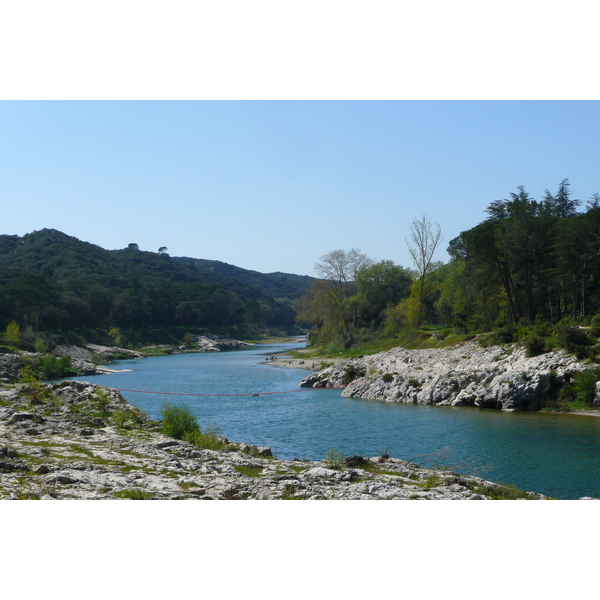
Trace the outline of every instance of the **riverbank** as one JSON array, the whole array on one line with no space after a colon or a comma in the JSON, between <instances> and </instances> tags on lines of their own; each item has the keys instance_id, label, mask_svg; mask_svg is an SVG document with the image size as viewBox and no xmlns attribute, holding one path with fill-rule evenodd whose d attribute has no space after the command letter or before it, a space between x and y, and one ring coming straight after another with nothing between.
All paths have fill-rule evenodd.
<instances>
[{"instance_id":1,"label":"riverbank","mask_svg":"<svg viewBox=\"0 0 600 600\"><path fill-rule=\"evenodd\" d=\"M384 455L376 457L344 457L332 451L325 461L285 460L270 457L269 449L221 440L225 447L220 450L206 449L162 435L159 423L148 419L141 411L125 401L118 391L81 381L73 381L51 386L42 385L11 387L0 391L0 499L337 499L352 500L385 499L473 500L480 499L545 499L544 495L524 492L512 487L499 485L477 477L460 475L447 470L431 470L422 466L431 457L414 458L409 462Z\"/></svg>"},{"instance_id":2,"label":"riverbank","mask_svg":"<svg viewBox=\"0 0 600 600\"><path fill-rule=\"evenodd\" d=\"M482 347L474 342L467 342L452 348L413 350L399 348L360 358L342 360L304 378L299 387L331 387L346 386L342 395L346 397L391 402L447 406L471 406L500 409L506 411L538 410L568 382L575 373L593 367L560 349L533 357L527 356L525 348L516 344ZM595 405L600 405L600 391L597 386ZM597 414L594 409L579 414Z\"/></svg>"},{"instance_id":3,"label":"riverbank","mask_svg":"<svg viewBox=\"0 0 600 600\"><path fill-rule=\"evenodd\" d=\"M22 380L22 370L30 366L34 372L39 371L38 378L43 379L43 366L40 371L40 364L44 359L68 357L71 367L80 375L102 375L129 371L129 369L115 369L106 365L115 360L123 360L191 353L208 353L238 350L255 344L223 336L211 335L195 336L194 342L185 345L165 344L149 346L136 350L114 346L104 346L98 344L86 343L82 346L66 345L60 345L53 349L52 353L20 351L16 349L11 353L0 353L0 383L14 383ZM47 379L64 376L69 376L73 373L68 371L50 376L46 375Z\"/></svg>"}]
</instances>

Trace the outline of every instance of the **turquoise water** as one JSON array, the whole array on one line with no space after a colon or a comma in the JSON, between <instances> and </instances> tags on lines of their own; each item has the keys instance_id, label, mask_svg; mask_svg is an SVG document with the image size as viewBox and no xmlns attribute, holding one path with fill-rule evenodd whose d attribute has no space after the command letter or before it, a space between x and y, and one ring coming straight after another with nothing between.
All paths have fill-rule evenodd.
<instances>
[{"instance_id":1,"label":"turquoise water","mask_svg":"<svg viewBox=\"0 0 600 600\"><path fill-rule=\"evenodd\" d=\"M278 344L225 353L189 354L114 362L111 367L132 370L124 373L74 378L122 389L195 394L225 394L294 391L290 393L254 396L175 396L122 392L124 397L154 419L159 419L163 401L188 405L203 425L215 425L223 435L234 441L271 447L276 456L283 459L302 458L321 461L332 446L346 455L376 456L382 453L419 463L429 460L424 466L446 466L459 473L472 474L560 498L600 497L600 418L538 413L505 413L496 410L465 407L438 407L387 403L343 398L339 389L296 391L298 383L308 372L300 370L275 368L261 363L267 355L293 348L295 344Z\"/></svg>"}]
</instances>

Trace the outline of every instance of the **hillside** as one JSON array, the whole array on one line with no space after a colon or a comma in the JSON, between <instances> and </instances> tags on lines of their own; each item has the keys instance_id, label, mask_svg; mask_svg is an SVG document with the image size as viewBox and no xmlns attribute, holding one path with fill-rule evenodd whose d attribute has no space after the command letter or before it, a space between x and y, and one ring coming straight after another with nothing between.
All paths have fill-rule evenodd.
<instances>
[{"instance_id":1,"label":"hillside","mask_svg":"<svg viewBox=\"0 0 600 600\"><path fill-rule=\"evenodd\" d=\"M0 327L3 331L11 321L16 321L22 330L26 328L39 332L91 334L118 328L129 333L130 338L143 337L153 331L178 328L240 334L261 330L290 333L295 327L295 313L290 303L304 292L311 278L279 273L266 275L213 261L171 257L167 254L140 251L135 243L122 250L107 250L52 229L45 229L21 236L0 235Z\"/></svg>"}]
</instances>

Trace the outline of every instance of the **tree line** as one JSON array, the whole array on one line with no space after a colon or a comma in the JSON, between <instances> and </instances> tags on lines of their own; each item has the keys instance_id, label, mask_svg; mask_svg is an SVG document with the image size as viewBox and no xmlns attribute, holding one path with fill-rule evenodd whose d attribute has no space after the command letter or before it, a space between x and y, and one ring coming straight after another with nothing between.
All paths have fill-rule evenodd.
<instances>
[{"instance_id":1,"label":"tree line","mask_svg":"<svg viewBox=\"0 0 600 600\"><path fill-rule=\"evenodd\" d=\"M72 336L109 341L108 332L117 329L130 341L141 340L153 331L159 334L169 328L187 329L232 335L251 335L258 332L290 333L296 330L295 313L291 303L306 290L310 278L281 274L265 275L240 269L233 275L223 274L231 266L214 261L210 268L191 259L170 258L163 245L157 253L140 251L137 244L130 244L126 249L109 251L54 230L45 229L22 236L0 235L0 330L5 331L10 323L18 324L23 338L35 338L44 333L57 339L67 339Z\"/></svg>"},{"instance_id":2,"label":"tree line","mask_svg":"<svg viewBox=\"0 0 600 600\"><path fill-rule=\"evenodd\" d=\"M400 332L414 330L425 324L447 327L464 333L489 331L503 327L544 322L552 324L567 320L580 321L600 313L600 195L594 194L583 211L577 212L582 202L572 197L567 178L559 184L556 194L546 190L541 200L534 200L521 185L507 199L492 201L485 210L486 219L450 241L447 249L451 259L446 263L432 260L442 239L439 225L433 226L425 216L411 221L407 243L413 268L406 268L387 260L376 262L357 249L333 251L323 256L315 266L316 277L300 306L297 319L311 327L311 339L315 344L324 345L335 341L349 349L362 335L376 333L381 336L394 336Z\"/></svg>"}]
</instances>

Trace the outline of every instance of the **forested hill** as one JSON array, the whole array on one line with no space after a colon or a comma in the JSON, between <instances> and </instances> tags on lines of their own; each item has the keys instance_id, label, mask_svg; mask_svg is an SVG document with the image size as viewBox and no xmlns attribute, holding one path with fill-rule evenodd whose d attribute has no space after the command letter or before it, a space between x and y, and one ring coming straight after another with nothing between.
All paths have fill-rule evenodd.
<instances>
[{"instance_id":1,"label":"forested hill","mask_svg":"<svg viewBox=\"0 0 600 600\"><path fill-rule=\"evenodd\" d=\"M306 291L311 278L289 274L278 273L266 275L213 261L170 257L163 248L158 253L142 251L133 243L123 250L107 250L52 229L44 229L20 237L16 235L0 235L0 327L4 329L12 321L16 321L20 327L38 331L91 333L120 328L125 331L160 330L171 327L188 327L232 334L261 329L290 332L294 327L295 312L290 303Z\"/></svg>"},{"instance_id":2,"label":"forested hill","mask_svg":"<svg viewBox=\"0 0 600 600\"><path fill-rule=\"evenodd\" d=\"M260 288L267 294L274 298L296 299L302 297L306 292L313 278L309 276L303 276L278 272L266 274L251 270L247 270L230 264L215 260L198 259L185 257L177 257L176 260L185 265L190 266L200 271L216 273L236 282Z\"/></svg>"}]
</instances>

